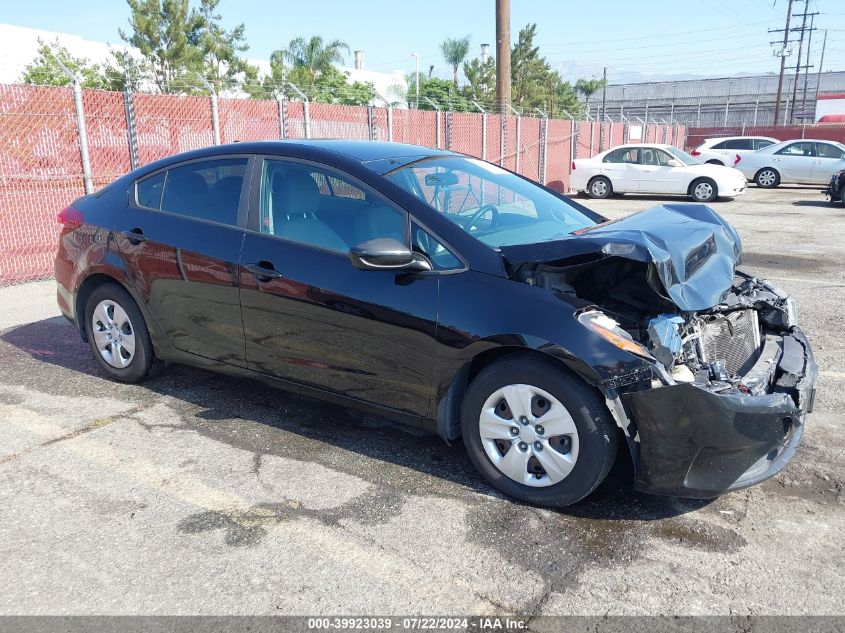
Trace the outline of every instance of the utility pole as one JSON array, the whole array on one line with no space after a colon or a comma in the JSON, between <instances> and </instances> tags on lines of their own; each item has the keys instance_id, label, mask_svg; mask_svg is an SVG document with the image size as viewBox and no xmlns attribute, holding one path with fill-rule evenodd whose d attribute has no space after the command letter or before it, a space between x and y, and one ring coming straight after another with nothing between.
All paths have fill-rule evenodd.
<instances>
[{"instance_id":1,"label":"utility pole","mask_svg":"<svg viewBox=\"0 0 845 633\"><path fill-rule=\"evenodd\" d=\"M814 29L814 21L815 13L811 15L811 19L808 39L807 56L807 63L804 68L804 81L802 97L802 112L804 115L805 120L806 118L806 104L808 84L808 80L810 64L809 63L812 50L812 37Z\"/></svg>"},{"instance_id":2,"label":"utility pole","mask_svg":"<svg viewBox=\"0 0 845 633\"><path fill-rule=\"evenodd\" d=\"M815 94L816 108L817 106L818 96L820 88L820 83L825 51L826 47L827 29L825 32L821 54L820 61L817 73L817 80Z\"/></svg>"},{"instance_id":3,"label":"utility pole","mask_svg":"<svg viewBox=\"0 0 845 633\"><path fill-rule=\"evenodd\" d=\"M801 62L802 58L803 46L805 34L807 30L807 18L812 15L813 16L818 13L808 13L810 0L804 0L805 5L803 13L794 15L803 19L800 27L793 28L791 31L800 32L797 57L795 69L795 76L793 82L792 99L791 97L792 107L792 115L790 119L790 123L794 123L796 108L797 89L802 68Z\"/></svg>"},{"instance_id":4,"label":"utility pole","mask_svg":"<svg viewBox=\"0 0 845 633\"><path fill-rule=\"evenodd\" d=\"M511 103L511 61L510 38L510 0L496 0L496 99L499 112L503 114L508 113Z\"/></svg>"},{"instance_id":5,"label":"utility pole","mask_svg":"<svg viewBox=\"0 0 845 633\"><path fill-rule=\"evenodd\" d=\"M603 72L602 98L601 115L600 120L603 121L606 115L606 98L607 76L607 67L603 67Z\"/></svg>"},{"instance_id":6,"label":"utility pole","mask_svg":"<svg viewBox=\"0 0 845 633\"><path fill-rule=\"evenodd\" d=\"M780 112L780 105L782 94L783 81L784 75L790 24L792 13L793 0L788 0L788 3L785 28L783 30L784 34L782 46L779 54L781 58L779 76L776 95L774 118L774 125L778 124ZM770 30L769 32L779 32Z\"/></svg>"}]
</instances>

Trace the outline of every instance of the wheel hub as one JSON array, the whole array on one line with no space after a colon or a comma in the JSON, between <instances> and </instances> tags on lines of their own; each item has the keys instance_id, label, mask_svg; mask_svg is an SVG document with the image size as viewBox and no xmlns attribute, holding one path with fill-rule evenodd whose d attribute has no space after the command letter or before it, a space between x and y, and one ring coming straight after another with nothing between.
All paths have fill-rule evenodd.
<instances>
[{"instance_id":1,"label":"wheel hub","mask_svg":"<svg viewBox=\"0 0 845 633\"><path fill-rule=\"evenodd\" d=\"M532 426L528 425L529 426L523 426L520 430L519 436L520 440L528 444L533 444L537 438L536 432Z\"/></svg>"},{"instance_id":2,"label":"wheel hub","mask_svg":"<svg viewBox=\"0 0 845 633\"><path fill-rule=\"evenodd\" d=\"M565 406L556 398L546 391L531 385L517 384L502 387L489 396L482 409L479 420L479 432L483 448L493 465L511 479L521 484L534 487L541 487L553 485L565 479L574 467L578 457L579 440L575 423Z\"/></svg>"}]
</instances>

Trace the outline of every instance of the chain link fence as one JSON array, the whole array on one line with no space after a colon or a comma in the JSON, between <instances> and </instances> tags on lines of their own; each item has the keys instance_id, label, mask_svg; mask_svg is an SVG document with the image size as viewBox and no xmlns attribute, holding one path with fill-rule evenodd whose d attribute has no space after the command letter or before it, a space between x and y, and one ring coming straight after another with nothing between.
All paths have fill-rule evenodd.
<instances>
[{"instance_id":1,"label":"chain link fence","mask_svg":"<svg viewBox=\"0 0 845 633\"><path fill-rule=\"evenodd\" d=\"M648 140L683 144L682 126L652 124L644 136L637 125L626 121L590 122L487 112L480 104L476 113L390 107L383 98L368 106L350 106L313 102L304 98L250 99L226 98L215 95L182 95L82 90L79 86L53 87L0 84L0 286L51 277L58 234L57 213L78 197L102 187L132 169L176 153L217 144L252 140L330 138L394 141L447 149L485 159L566 193L572 158L590 156L615 144Z\"/></svg>"}]
</instances>

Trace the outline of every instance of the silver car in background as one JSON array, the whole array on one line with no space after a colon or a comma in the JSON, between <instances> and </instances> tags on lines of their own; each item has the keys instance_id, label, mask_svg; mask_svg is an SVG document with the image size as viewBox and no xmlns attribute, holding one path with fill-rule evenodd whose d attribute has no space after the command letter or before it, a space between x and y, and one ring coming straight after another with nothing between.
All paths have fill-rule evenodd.
<instances>
[{"instance_id":1,"label":"silver car in background","mask_svg":"<svg viewBox=\"0 0 845 633\"><path fill-rule=\"evenodd\" d=\"M781 142L758 151L741 155L734 167L742 172L749 181L754 181L759 187L772 188L782 184L827 184L834 173L845 168L845 145L835 141L811 139L797 139Z\"/></svg>"}]
</instances>

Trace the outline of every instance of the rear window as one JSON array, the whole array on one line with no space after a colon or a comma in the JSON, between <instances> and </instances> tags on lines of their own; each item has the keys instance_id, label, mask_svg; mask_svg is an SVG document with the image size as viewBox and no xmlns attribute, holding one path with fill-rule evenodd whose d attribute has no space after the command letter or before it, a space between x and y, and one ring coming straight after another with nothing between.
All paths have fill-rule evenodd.
<instances>
[{"instance_id":1,"label":"rear window","mask_svg":"<svg viewBox=\"0 0 845 633\"><path fill-rule=\"evenodd\" d=\"M141 206L188 217L232 225L236 225L241 192L248 158L232 158L192 162L170 168L138 182L136 187L137 204Z\"/></svg>"}]
</instances>

